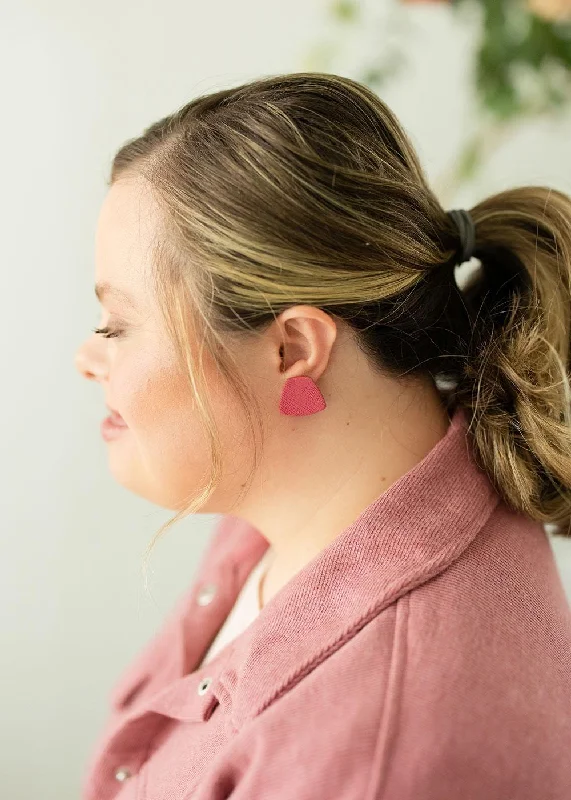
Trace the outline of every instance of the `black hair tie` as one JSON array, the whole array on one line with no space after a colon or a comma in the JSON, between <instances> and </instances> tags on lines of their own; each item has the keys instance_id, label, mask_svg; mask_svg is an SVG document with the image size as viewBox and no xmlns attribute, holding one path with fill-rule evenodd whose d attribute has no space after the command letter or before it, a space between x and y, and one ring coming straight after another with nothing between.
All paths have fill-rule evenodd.
<instances>
[{"instance_id":1,"label":"black hair tie","mask_svg":"<svg viewBox=\"0 0 571 800\"><path fill-rule=\"evenodd\" d=\"M476 236L475 225L471 215L467 210L461 209L457 209L446 212L456 225L459 233L461 244L460 263L470 260L473 254Z\"/></svg>"}]
</instances>

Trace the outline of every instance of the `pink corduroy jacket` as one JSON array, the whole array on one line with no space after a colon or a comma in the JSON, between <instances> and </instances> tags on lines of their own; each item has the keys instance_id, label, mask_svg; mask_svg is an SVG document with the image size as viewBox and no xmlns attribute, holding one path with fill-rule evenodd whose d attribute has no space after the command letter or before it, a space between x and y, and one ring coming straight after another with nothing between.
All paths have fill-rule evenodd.
<instances>
[{"instance_id":1,"label":"pink corduroy jacket","mask_svg":"<svg viewBox=\"0 0 571 800\"><path fill-rule=\"evenodd\" d=\"M418 464L383 492L359 517L272 597L251 625L201 668L202 657L230 610L249 573L269 544L259 531L237 517L225 516L215 530L193 583L159 631L120 678L110 697L111 714L84 776L82 800L466 800L571 800L571 612L544 527L508 509L473 460L465 433L466 413L458 408L446 434Z\"/></svg>"}]
</instances>

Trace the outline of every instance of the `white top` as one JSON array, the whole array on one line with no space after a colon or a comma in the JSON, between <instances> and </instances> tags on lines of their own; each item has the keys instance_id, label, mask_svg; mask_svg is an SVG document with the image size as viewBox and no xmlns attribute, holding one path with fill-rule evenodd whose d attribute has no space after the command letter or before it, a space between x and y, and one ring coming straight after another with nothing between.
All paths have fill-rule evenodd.
<instances>
[{"instance_id":1,"label":"white top","mask_svg":"<svg viewBox=\"0 0 571 800\"><path fill-rule=\"evenodd\" d=\"M202 666L211 659L228 643L244 630L257 616L261 610L259 602L259 584L267 565L273 554L273 549L270 545L253 568L245 582L231 610L205 655L200 665Z\"/></svg>"}]
</instances>

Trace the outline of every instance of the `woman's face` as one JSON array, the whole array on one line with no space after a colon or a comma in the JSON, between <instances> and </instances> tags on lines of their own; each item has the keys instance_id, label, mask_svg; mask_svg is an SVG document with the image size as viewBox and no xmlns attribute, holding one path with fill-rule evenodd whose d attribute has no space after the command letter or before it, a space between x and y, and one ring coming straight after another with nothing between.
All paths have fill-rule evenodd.
<instances>
[{"instance_id":1,"label":"woman's face","mask_svg":"<svg viewBox=\"0 0 571 800\"><path fill-rule=\"evenodd\" d=\"M118 181L110 188L102 205L96 232L95 251L96 279L102 314L99 327L109 326L110 339L94 333L82 344L76 355L76 365L82 375L100 384L103 404L120 415L125 425L105 440L111 472L119 483L135 493L161 506L174 510L184 507L202 486L210 470L210 452L188 384L179 366L150 287L151 247L159 222L158 211L146 184L140 179ZM204 356L209 393L224 451L244 453L244 443L236 444L243 426L239 408L234 405L205 351ZM222 510L229 501L227 495L232 489L227 480L240 482L240 466L232 457L233 475L226 479L202 511ZM240 349L246 370L249 358L256 358L249 345Z\"/></svg>"}]
</instances>

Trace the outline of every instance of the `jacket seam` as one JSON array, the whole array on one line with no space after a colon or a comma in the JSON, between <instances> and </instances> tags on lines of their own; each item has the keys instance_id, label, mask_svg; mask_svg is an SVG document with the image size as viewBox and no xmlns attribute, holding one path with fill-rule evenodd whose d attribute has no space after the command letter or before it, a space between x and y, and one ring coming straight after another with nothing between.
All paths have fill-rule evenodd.
<instances>
[{"instance_id":1,"label":"jacket seam","mask_svg":"<svg viewBox=\"0 0 571 800\"><path fill-rule=\"evenodd\" d=\"M396 616L392 650L385 695L380 718L376 744L373 757L368 790L366 794L367 800L382 800L387 777L387 771L389 760L389 755L394 748L398 731L404 680L407 665L410 604L410 591L396 602Z\"/></svg>"}]
</instances>

